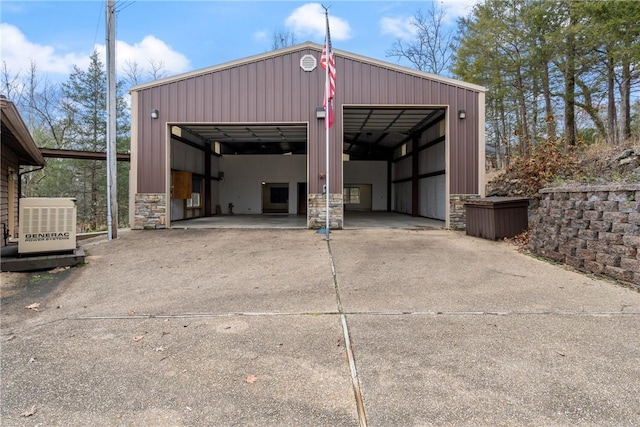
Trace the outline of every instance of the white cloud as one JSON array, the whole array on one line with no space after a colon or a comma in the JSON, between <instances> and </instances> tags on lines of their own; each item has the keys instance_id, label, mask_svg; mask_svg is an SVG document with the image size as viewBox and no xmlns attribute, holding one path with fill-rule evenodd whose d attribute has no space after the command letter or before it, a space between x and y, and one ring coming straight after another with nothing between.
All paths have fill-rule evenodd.
<instances>
[{"instance_id":1,"label":"white cloud","mask_svg":"<svg viewBox=\"0 0 640 427\"><path fill-rule=\"evenodd\" d=\"M9 70L14 73L28 70L32 61L36 64L38 73L60 75L65 76L71 73L75 64L84 70L88 65L91 52L76 52L62 53L53 46L43 45L31 42L17 27L1 22L0 29L2 60L6 62ZM132 44L118 40L116 44L116 59L119 77L124 77L123 69L127 61L135 61L143 69L148 69L151 59L157 64L162 63L162 71L168 75L184 72L190 68L190 62L184 55L174 50L163 41L151 35L147 35L140 42ZM105 57L105 44L97 44L93 47L98 51L103 62Z\"/></svg>"},{"instance_id":2,"label":"white cloud","mask_svg":"<svg viewBox=\"0 0 640 427\"><path fill-rule=\"evenodd\" d=\"M383 17L380 22L382 34L389 34L397 38L413 38L416 34L416 30L415 26L411 25L413 18L411 17Z\"/></svg>"},{"instance_id":3,"label":"white cloud","mask_svg":"<svg viewBox=\"0 0 640 427\"><path fill-rule=\"evenodd\" d=\"M315 42L324 40L326 28L325 12L320 3L309 3L295 9L285 21L286 24L298 38L303 37L311 37ZM329 18L330 31L332 40L345 40L351 38L351 29L347 21L335 16L330 13Z\"/></svg>"},{"instance_id":4,"label":"white cloud","mask_svg":"<svg viewBox=\"0 0 640 427\"><path fill-rule=\"evenodd\" d=\"M254 41L261 42L269 41L271 36L266 30L261 30L253 33L252 37Z\"/></svg>"},{"instance_id":5,"label":"white cloud","mask_svg":"<svg viewBox=\"0 0 640 427\"><path fill-rule=\"evenodd\" d=\"M467 17L472 11L474 5L478 4L481 0L440 0L441 5L445 8L447 12L447 16L448 20L453 21L461 17Z\"/></svg>"},{"instance_id":6,"label":"white cloud","mask_svg":"<svg viewBox=\"0 0 640 427\"><path fill-rule=\"evenodd\" d=\"M137 63L141 69L148 70L151 63L162 65L162 72L166 75L171 75L187 71L190 67L190 63L186 56L173 50L169 45L152 35L146 35L140 42L132 44L119 40L116 41L116 58L117 72L121 78L124 76L124 68L128 62L133 63ZM106 45L101 44L97 44L95 48L99 53L104 63Z\"/></svg>"},{"instance_id":7,"label":"white cloud","mask_svg":"<svg viewBox=\"0 0 640 427\"><path fill-rule=\"evenodd\" d=\"M30 42L18 28L10 24L0 23L0 47L2 54L2 60L6 62L8 69L15 73L28 70L32 62L35 62L38 72L42 73L65 74L69 74L74 64L80 66L88 64L88 55L84 54L70 53L63 54L55 51L55 47Z\"/></svg>"}]
</instances>

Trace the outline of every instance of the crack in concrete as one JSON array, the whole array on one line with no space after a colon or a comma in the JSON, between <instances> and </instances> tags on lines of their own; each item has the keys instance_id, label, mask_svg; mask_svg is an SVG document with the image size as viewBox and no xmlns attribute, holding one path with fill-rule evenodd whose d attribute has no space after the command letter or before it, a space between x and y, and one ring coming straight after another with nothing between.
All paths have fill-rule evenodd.
<instances>
[{"instance_id":1,"label":"crack in concrete","mask_svg":"<svg viewBox=\"0 0 640 427\"><path fill-rule=\"evenodd\" d=\"M327 240L327 246L332 273L337 304L340 315L345 343L345 347L347 354L355 400L357 408L359 423L360 427L367 427L367 422L363 399L357 371L356 364L345 314L341 300L335 265L330 243L330 240Z\"/></svg>"}]
</instances>

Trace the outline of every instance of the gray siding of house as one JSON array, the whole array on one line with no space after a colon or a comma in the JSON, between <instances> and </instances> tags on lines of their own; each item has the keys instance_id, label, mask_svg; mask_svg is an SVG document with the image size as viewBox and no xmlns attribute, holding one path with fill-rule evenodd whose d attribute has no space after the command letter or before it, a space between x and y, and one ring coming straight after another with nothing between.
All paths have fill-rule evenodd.
<instances>
[{"instance_id":1,"label":"gray siding of house","mask_svg":"<svg viewBox=\"0 0 640 427\"><path fill-rule=\"evenodd\" d=\"M138 88L137 129L138 156L137 193L165 193L166 123L195 122L308 123L308 177L309 193L320 193L324 182L319 176L325 170L325 147L324 122L315 118L315 108L322 105L325 74L319 64L313 72L304 72L298 63L304 54L313 54L319 62L321 50L311 47L304 47L299 50L285 52L280 55L262 57L252 61L214 69L199 75L193 74L160 85ZM342 105L364 104L449 106L451 115L448 139L450 146L450 190L451 194L478 193L478 92L349 57L336 56L337 81L335 118L331 133L331 193L342 193ZM457 120L458 109L465 109L467 120ZM149 116L152 109L159 110L159 119L153 120Z\"/></svg>"}]
</instances>

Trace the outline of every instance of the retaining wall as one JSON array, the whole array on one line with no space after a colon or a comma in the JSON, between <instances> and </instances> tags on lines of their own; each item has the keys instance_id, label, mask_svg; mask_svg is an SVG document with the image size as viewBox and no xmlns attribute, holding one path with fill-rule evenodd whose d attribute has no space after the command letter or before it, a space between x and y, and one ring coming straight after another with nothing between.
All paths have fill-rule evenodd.
<instances>
[{"instance_id":1,"label":"retaining wall","mask_svg":"<svg viewBox=\"0 0 640 427\"><path fill-rule=\"evenodd\" d=\"M618 184L608 185L547 188L540 191L542 198L531 234L530 249L534 253L588 272L604 275L632 285L640 291L640 184Z\"/></svg>"}]
</instances>

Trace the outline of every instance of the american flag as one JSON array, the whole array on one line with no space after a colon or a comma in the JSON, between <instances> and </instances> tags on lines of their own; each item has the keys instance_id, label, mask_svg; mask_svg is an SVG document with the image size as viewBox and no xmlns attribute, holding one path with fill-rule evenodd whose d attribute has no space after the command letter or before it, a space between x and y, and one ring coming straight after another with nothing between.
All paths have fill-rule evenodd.
<instances>
[{"instance_id":1,"label":"american flag","mask_svg":"<svg viewBox=\"0 0 640 427\"><path fill-rule=\"evenodd\" d=\"M322 52L320 64L322 68L326 70L326 77L324 96L324 101L323 106L327 112L327 128L331 127L333 123L334 113L334 108L335 82L336 76L335 61L330 36L328 13L326 15L326 37Z\"/></svg>"}]
</instances>

